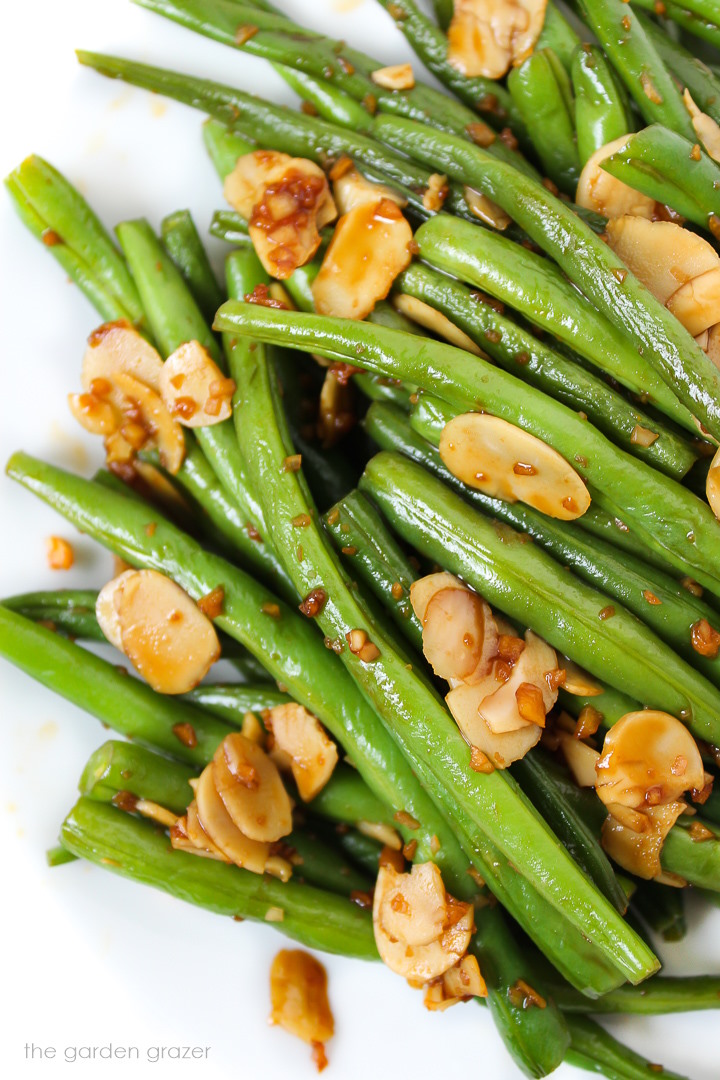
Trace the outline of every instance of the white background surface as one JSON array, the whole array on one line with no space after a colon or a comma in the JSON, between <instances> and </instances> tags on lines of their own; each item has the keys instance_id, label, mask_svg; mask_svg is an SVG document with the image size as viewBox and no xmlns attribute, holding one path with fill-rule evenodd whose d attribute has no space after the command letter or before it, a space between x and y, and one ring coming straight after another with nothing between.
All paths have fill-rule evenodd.
<instances>
[{"instance_id":1,"label":"white background surface","mask_svg":"<svg viewBox=\"0 0 720 1080\"><path fill-rule=\"evenodd\" d=\"M308 1047L267 1025L269 964L283 940L269 927L232 923L83 864L47 870L43 857L74 797L76 781L87 757L105 737L98 723L2 664L2 752L0 756L0 815L3 856L0 923L3 941L0 1064L6 1077L121 1076L127 1062L63 1063L64 1047L114 1044L139 1046L210 1045L209 1062L132 1063L134 1077L312 1078ZM224 80L287 101L288 91L264 63L197 37L122 0L23 0L4 9L0 45L1 175L32 151L47 157L78 186L107 223L145 214L155 226L168 211L189 205L204 233L213 210L222 204L220 187L201 145L200 115L81 69L73 59L75 46L112 52ZM0 407L0 460L19 447L87 474L101 461L98 449L72 421L65 403L66 392L77 387L85 336L99 320L76 288L67 284L59 267L16 221L7 199L0 195L0 326L3 332ZM443 1014L426 1014L420 996L382 966L327 960L337 1033L329 1048L329 1080L362 1080L408 1073L421 1079L451 1074L505 1080L518 1075L484 1011L467 1004ZM35 588L102 584L111 574L111 558L2 476L0 483L0 595ZM718 1078L717 1013L613 1023L613 1030L652 1059L699 1080ZM299 19L352 41L388 64L407 57L402 38L373 0L289 0L281 6ZM720 971L720 912L711 917L692 907L693 931L683 945L662 948L673 972ZM69 536L76 546L77 566L67 574L51 573L45 566L44 538L53 533ZM55 1062L24 1059L26 1042L58 1049ZM582 1075L564 1066L556 1075L563 1080Z\"/></svg>"}]
</instances>

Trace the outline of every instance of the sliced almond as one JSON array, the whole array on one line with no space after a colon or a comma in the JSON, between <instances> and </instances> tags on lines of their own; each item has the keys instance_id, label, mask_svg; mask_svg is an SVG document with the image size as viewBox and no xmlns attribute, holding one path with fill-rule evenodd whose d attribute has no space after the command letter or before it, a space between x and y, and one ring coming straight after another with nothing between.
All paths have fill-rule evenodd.
<instances>
[{"instance_id":1,"label":"sliced almond","mask_svg":"<svg viewBox=\"0 0 720 1080\"><path fill-rule=\"evenodd\" d=\"M693 737L681 722L669 714L654 709L626 714L606 734L601 757L596 764L597 793L605 804L617 803L635 809L677 801L686 790L701 789L704 785L704 772L701 755Z\"/></svg>"},{"instance_id":2,"label":"sliced almond","mask_svg":"<svg viewBox=\"0 0 720 1080\"><path fill-rule=\"evenodd\" d=\"M560 654L558 661L559 667L564 670L565 676L562 686L565 691L575 696L586 697L600 696L604 691L602 687L582 668L567 657Z\"/></svg>"},{"instance_id":3,"label":"sliced almond","mask_svg":"<svg viewBox=\"0 0 720 1080\"><path fill-rule=\"evenodd\" d=\"M93 434L107 436L112 434L117 428L121 420L121 415L108 400L90 392L78 394L68 394L68 402L71 413L84 429Z\"/></svg>"},{"instance_id":4,"label":"sliced almond","mask_svg":"<svg viewBox=\"0 0 720 1080\"><path fill-rule=\"evenodd\" d=\"M184 694L197 686L220 655L220 645L212 623L180 587L164 575L154 570L139 570L121 575L120 584L112 590L122 650L134 666L156 691L166 694ZM111 633L115 633L111 619L107 623Z\"/></svg>"},{"instance_id":5,"label":"sliced almond","mask_svg":"<svg viewBox=\"0 0 720 1080\"><path fill-rule=\"evenodd\" d=\"M199 850L203 850L218 860L227 862L231 861L211 839L202 826L198 817L196 800L192 800L186 811L185 828L189 841Z\"/></svg>"},{"instance_id":6,"label":"sliced almond","mask_svg":"<svg viewBox=\"0 0 720 1080\"><path fill-rule=\"evenodd\" d=\"M465 185L463 192L466 203L472 214L485 224L500 231L507 229L512 222L511 217L496 203L483 194Z\"/></svg>"},{"instance_id":7,"label":"sliced almond","mask_svg":"<svg viewBox=\"0 0 720 1080\"><path fill-rule=\"evenodd\" d=\"M204 347L196 339L183 344L170 355L163 366L159 382L160 393L169 412L181 425L193 428L207 426L224 421L232 415L232 397L235 387L234 382L226 378Z\"/></svg>"},{"instance_id":8,"label":"sliced almond","mask_svg":"<svg viewBox=\"0 0 720 1080\"><path fill-rule=\"evenodd\" d=\"M407 205L407 200L398 192L386 185L368 179L353 165L352 165L333 180L333 193L336 205L340 214L345 215L357 206L367 204L377 204L379 199L387 198L396 203L401 209Z\"/></svg>"},{"instance_id":9,"label":"sliced almond","mask_svg":"<svg viewBox=\"0 0 720 1080\"><path fill-rule=\"evenodd\" d=\"M467 953L461 960L437 979L427 985L424 1000L425 1007L432 1011L443 1011L450 1006L470 1000L474 997L486 997L488 992L486 983L482 976L476 957Z\"/></svg>"},{"instance_id":10,"label":"sliced almond","mask_svg":"<svg viewBox=\"0 0 720 1080\"><path fill-rule=\"evenodd\" d=\"M685 809L684 803L672 802L665 805L649 808L644 813L650 827L641 832L636 831L620 823L616 818L609 816L604 823L602 833L602 845L610 857L622 868L643 879L659 878L662 873L660 858L664 841L667 835L679 816Z\"/></svg>"},{"instance_id":11,"label":"sliced almond","mask_svg":"<svg viewBox=\"0 0 720 1080\"><path fill-rule=\"evenodd\" d=\"M176 474L182 465L185 454L185 441L181 427L171 416L159 393L133 376L118 371L114 376L114 384L124 396L124 408L129 404L140 412L139 421L147 434L157 445L162 465L172 474ZM121 427L121 434L125 433Z\"/></svg>"},{"instance_id":12,"label":"sliced almond","mask_svg":"<svg viewBox=\"0 0 720 1080\"><path fill-rule=\"evenodd\" d=\"M470 337L443 314L425 302L407 294L399 293L392 297L392 302L397 311L459 348L478 356L486 356L483 352Z\"/></svg>"},{"instance_id":13,"label":"sliced almond","mask_svg":"<svg viewBox=\"0 0 720 1080\"><path fill-rule=\"evenodd\" d=\"M198 819L202 829L210 838L212 842L231 862L252 872L262 874L270 854L270 844L250 839L241 832L233 822L217 789L214 772L214 764L210 763L203 771L198 782L196 793Z\"/></svg>"},{"instance_id":14,"label":"sliced almond","mask_svg":"<svg viewBox=\"0 0 720 1080\"><path fill-rule=\"evenodd\" d=\"M414 981L425 982L441 975L461 959L466 953L474 927L472 905L461 903L447 894L438 868L432 863L414 865L410 873L399 873L389 865L380 868L374 893L373 922L376 941L381 958L394 972Z\"/></svg>"},{"instance_id":15,"label":"sliced almond","mask_svg":"<svg viewBox=\"0 0 720 1080\"><path fill-rule=\"evenodd\" d=\"M270 971L271 1023L278 1025L307 1043L322 1045L332 1037L334 1032L334 1021L327 994L327 974L322 964L308 953L302 950L281 950L274 958Z\"/></svg>"},{"instance_id":16,"label":"sliced almond","mask_svg":"<svg viewBox=\"0 0 720 1080\"><path fill-rule=\"evenodd\" d=\"M512 65L520 64L532 53L544 25L547 0L455 0L452 19L448 28L448 61L456 70L469 77L481 76L493 79L502 78Z\"/></svg>"},{"instance_id":17,"label":"sliced almond","mask_svg":"<svg viewBox=\"0 0 720 1080\"><path fill-rule=\"evenodd\" d=\"M318 404L318 434L325 449L332 448L356 423L354 390L349 381L338 378L334 368L328 368L325 374Z\"/></svg>"},{"instance_id":18,"label":"sliced almond","mask_svg":"<svg viewBox=\"0 0 720 1080\"><path fill-rule=\"evenodd\" d=\"M376 85L389 90L409 90L415 86L415 80L412 65L408 63L394 65L375 70L371 74L371 79Z\"/></svg>"},{"instance_id":19,"label":"sliced almond","mask_svg":"<svg viewBox=\"0 0 720 1080\"><path fill-rule=\"evenodd\" d=\"M654 216L656 201L642 194L602 169L601 164L613 154L623 150L631 137L629 133L614 140L594 152L584 166L579 179L576 195L576 203L585 208L590 209L610 219L631 215L650 219Z\"/></svg>"},{"instance_id":20,"label":"sliced almond","mask_svg":"<svg viewBox=\"0 0 720 1080\"><path fill-rule=\"evenodd\" d=\"M716 162L720 162L720 127L716 121L698 108L687 88L684 89L683 100L690 115L692 124L696 134L709 156Z\"/></svg>"},{"instance_id":21,"label":"sliced almond","mask_svg":"<svg viewBox=\"0 0 720 1080\"><path fill-rule=\"evenodd\" d=\"M412 229L395 202L386 197L374 203L360 203L340 218L312 289L316 309L319 314L362 320L374 309L376 303L387 296L395 279L411 262Z\"/></svg>"},{"instance_id":22,"label":"sliced almond","mask_svg":"<svg viewBox=\"0 0 720 1080\"><path fill-rule=\"evenodd\" d=\"M96 601L95 611L99 626L106 639L120 651L123 651L122 635L116 602L116 596L120 593L125 582L135 571L130 569L121 573L110 581L99 591Z\"/></svg>"},{"instance_id":23,"label":"sliced almond","mask_svg":"<svg viewBox=\"0 0 720 1080\"><path fill-rule=\"evenodd\" d=\"M422 641L424 654L437 676L449 680L476 682L489 672L497 644L497 628L489 606L479 595L465 587L453 587L436 591L426 606L422 624Z\"/></svg>"},{"instance_id":24,"label":"sliced almond","mask_svg":"<svg viewBox=\"0 0 720 1080\"><path fill-rule=\"evenodd\" d=\"M441 434L439 448L441 458L451 473L469 486L509 502L522 501L551 517L567 520L578 518L587 510L591 501L587 488L579 475L557 451L526 431L498 417L485 413L467 413L456 416L445 425Z\"/></svg>"},{"instance_id":25,"label":"sliced almond","mask_svg":"<svg viewBox=\"0 0 720 1080\"><path fill-rule=\"evenodd\" d=\"M224 190L226 199L250 222L249 233L257 254L267 272L276 278L284 279L313 256L320 245L320 229L335 218L336 210L325 175L321 168L307 159L295 158L273 151L260 150L240 157L225 181Z\"/></svg>"},{"instance_id":26,"label":"sliced almond","mask_svg":"<svg viewBox=\"0 0 720 1080\"><path fill-rule=\"evenodd\" d=\"M580 787L594 787L597 780L595 767L600 757L599 753L585 743L564 731L559 731L560 748L576 783Z\"/></svg>"},{"instance_id":27,"label":"sliced almond","mask_svg":"<svg viewBox=\"0 0 720 1080\"><path fill-rule=\"evenodd\" d=\"M111 403L118 411L124 404L124 392L116 386L115 376L120 373L128 375L157 391L163 364L161 356L129 323L121 322L103 324L89 336L89 344L84 356L81 377L83 390Z\"/></svg>"},{"instance_id":28,"label":"sliced almond","mask_svg":"<svg viewBox=\"0 0 720 1080\"><path fill-rule=\"evenodd\" d=\"M275 747L288 755L291 763L291 770L301 798L306 802L311 801L322 789L330 778L338 759L338 752L335 744L327 735L317 718L300 705L294 702L273 707L270 712L270 721Z\"/></svg>"},{"instance_id":29,"label":"sliced almond","mask_svg":"<svg viewBox=\"0 0 720 1080\"><path fill-rule=\"evenodd\" d=\"M258 842L274 842L288 835L292 829L292 805L275 764L260 746L238 732L233 732L222 741L214 754L214 777L218 792L233 823L247 837Z\"/></svg>"},{"instance_id":30,"label":"sliced almond","mask_svg":"<svg viewBox=\"0 0 720 1080\"><path fill-rule=\"evenodd\" d=\"M712 245L697 234L673 222L657 221L626 215L607 223L606 231L609 245L624 263L661 303L666 304L678 289L700 275L718 266L720 261Z\"/></svg>"},{"instance_id":31,"label":"sliced almond","mask_svg":"<svg viewBox=\"0 0 720 1080\"><path fill-rule=\"evenodd\" d=\"M539 726L544 726L544 717L556 703L558 692L546 676L557 668L557 656L554 650L541 638L529 629L525 635L525 647L512 668L510 678L480 702L479 711L491 732L498 735L518 730L526 725L529 721L522 711L522 701L517 698L521 686L529 685L537 689L541 695L540 707L544 708L543 723Z\"/></svg>"},{"instance_id":32,"label":"sliced almond","mask_svg":"<svg viewBox=\"0 0 720 1080\"><path fill-rule=\"evenodd\" d=\"M686 328L691 335L695 336L715 325L718 320L718 312L720 308L720 259L716 258L716 266L683 285L668 299L666 306Z\"/></svg>"},{"instance_id":33,"label":"sliced almond","mask_svg":"<svg viewBox=\"0 0 720 1080\"><path fill-rule=\"evenodd\" d=\"M706 494L708 502L715 516L720 520L720 449L718 449L712 459L706 479Z\"/></svg>"},{"instance_id":34,"label":"sliced almond","mask_svg":"<svg viewBox=\"0 0 720 1080\"><path fill-rule=\"evenodd\" d=\"M720 322L713 325L707 332L707 342L703 350L707 353L708 357L717 368L720 368Z\"/></svg>"},{"instance_id":35,"label":"sliced almond","mask_svg":"<svg viewBox=\"0 0 720 1080\"><path fill-rule=\"evenodd\" d=\"M503 734L496 734L492 732L480 711L483 702L488 696L490 676L479 684L473 685L461 684L450 691L445 700L448 707L461 732L470 745L483 752L495 767L502 769L523 757L539 740L543 729L537 725L520 720L523 726Z\"/></svg>"}]
</instances>

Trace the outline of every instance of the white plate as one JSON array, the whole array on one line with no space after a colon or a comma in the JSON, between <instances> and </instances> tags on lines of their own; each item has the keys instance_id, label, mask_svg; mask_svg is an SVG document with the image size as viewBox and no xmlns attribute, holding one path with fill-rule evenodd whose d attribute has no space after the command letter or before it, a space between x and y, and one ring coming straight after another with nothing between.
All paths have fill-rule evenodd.
<instances>
[{"instance_id":1,"label":"white plate","mask_svg":"<svg viewBox=\"0 0 720 1080\"><path fill-rule=\"evenodd\" d=\"M283 939L269 927L232 923L83 864L47 870L43 857L74 797L76 780L87 757L105 737L97 722L3 664L3 751L0 757L3 842L4 1032L0 1054L6 1077L66 1075L65 1047L138 1047L141 1057L132 1074L141 1077L314 1077L308 1049L283 1032L268 1028L268 968ZM121 0L26 0L4 8L0 68L4 124L0 155L3 176L30 151L46 156L80 187L107 223L144 214L154 226L173 208L190 206L202 231L221 202L220 186L203 152L198 114L78 68L72 49L82 47L126 55L223 80L285 101L291 98L281 82L264 63L205 40ZM0 287L3 385L0 397L0 459L20 447L88 475L100 462L98 450L71 419L64 398L77 384L85 335L99 321L75 287L67 285L59 268L17 222L6 198L0 198ZM474 1076L503 1080L518 1076L486 1013L470 1004L439 1015L425 1013L419 995L382 967L329 958L330 991L338 1032L329 1046L330 1078L366 1080L369 1075ZM0 543L0 595L38 588L103 584L111 572L109 556L3 477ZM652 1059L701 1080L718 1076L715 1015L615 1021L613 1030ZM290 0L282 5L293 16L366 48L387 64L411 56L388 16L371 0ZM720 915L701 914L692 907L693 931L682 945L661 949L672 972L720 969ZM45 566L44 538L55 533L73 538L78 562L70 573L52 573ZM149 1048L179 1046L211 1047L207 1061L147 1062ZM118 1077L124 1062L100 1060L73 1076ZM25 1044L57 1050L55 1059L29 1061ZM581 1075L563 1066L558 1078Z\"/></svg>"}]
</instances>

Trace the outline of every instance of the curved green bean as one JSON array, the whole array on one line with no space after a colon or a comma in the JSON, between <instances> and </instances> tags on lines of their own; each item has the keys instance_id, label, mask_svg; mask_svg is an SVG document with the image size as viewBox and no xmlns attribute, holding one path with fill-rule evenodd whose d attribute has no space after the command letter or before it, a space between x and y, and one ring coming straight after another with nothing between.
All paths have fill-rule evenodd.
<instances>
[{"instance_id":1,"label":"curved green bean","mask_svg":"<svg viewBox=\"0 0 720 1080\"><path fill-rule=\"evenodd\" d=\"M557 56L548 48L540 49L536 48L531 55L509 73L507 83L512 99L532 142L545 174L565 193L574 197L581 170L575 127L574 105L569 77Z\"/></svg>"},{"instance_id":2,"label":"curved green bean","mask_svg":"<svg viewBox=\"0 0 720 1080\"><path fill-rule=\"evenodd\" d=\"M217 309L223 301L224 296L216 279L198 232L189 210L179 210L163 218L161 225L162 240L165 248L186 282L205 319L211 323Z\"/></svg>"},{"instance_id":3,"label":"curved green bean","mask_svg":"<svg viewBox=\"0 0 720 1080\"><path fill-rule=\"evenodd\" d=\"M600 48L586 45L577 49L573 58L571 71L575 100L575 124L580 162L584 165L593 153L615 140L633 131L635 126L624 94L617 82L612 68Z\"/></svg>"}]
</instances>

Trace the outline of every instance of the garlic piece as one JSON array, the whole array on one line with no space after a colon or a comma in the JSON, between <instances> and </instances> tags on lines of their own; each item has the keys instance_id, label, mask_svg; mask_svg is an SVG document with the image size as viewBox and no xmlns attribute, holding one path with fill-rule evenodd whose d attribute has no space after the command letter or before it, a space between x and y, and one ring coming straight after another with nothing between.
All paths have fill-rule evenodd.
<instances>
[{"instance_id":1,"label":"garlic piece","mask_svg":"<svg viewBox=\"0 0 720 1080\"><path fill-rule=\"evenodd\" d=\"M511 217L496 203L483 194L465 185L463 192L465 200L472 214L485 224L500 231L507 229L512 222Z\"/></svg>"},{"instance_id":2,"label":"garlic piece","mask_svg":"<svg viewBox=\"0 0 720 1080\"><path fill-rule=\"evenodd\" d=\"M339 219L319 272L311 288L318 314L361 320L371 313L377 302L387 296L395 279L411 262L412 229L395 202L386 197L374 203L360 203Z\"/></svg>"},{"instance_id":3,"label":"garlic piece","mask_svg":"<svg viewBox=\"0 0 720 1080\"><path fill-rule=\"evenodd\" d=\"M431 575L412 583L410 597L415 613L422 623L422 637L423 653L438 677L466 682L476 682L489 672L492 658L496 652L498 636L496 624L489 606L482 598L451 575L442 573Z\"/></svg>"},{"instance_id":4,"label":"garlic piece","mask_svg":"<svg viewBox=\"0 0 720 1080\"><path fill-rule=\"evenodd\" d=\"M642 194L602 169L601 163L612 155L624 149L631 136L629 133L614 140L594 152L583 167L578 183L575 203L585 208L590 209L610 219L631 215L650 219L654 216L656 201Z\"/></svg>"},{"instance_id":5,"label":"garlic piece","mask_svg":"<svg viewBox=\"0 0 720 1080\"><path fill-rule=\"evenodd\" d=\"M484 753L496 768L504 768L523 757L539 740L542 734L542 727L520 719L521 726L500 735L492 732L480 710L498 683L492 676L475 685L460 684L449 692L445 699L448 708L467 742Z\"/></svg>"},{"instance_id":6,"label":"garlic piece","mask_svg":"<svg viewBox=\"0 0 720 1080\"><path fill-rule=\"evenodd\" d=\"M232 820L218 791L214 764L212 761L202 772L196 790L197 816L201 828L209 837L213 844L233 863L254 873L263 874L270 855L270 844L256 841L245 836Z\"/></svg>"},{"instance_id":7,"label":"garlic piece","mask_svg":"<svg viewBox=\"0 0 720 1080\"><path fill-rule=\"evenodd\" d=\"M486 356L475 342L449 319L445 315L428 304L408 294L400 293L392 297L392 302L397 311L457 347L478 356Z\"/></svg>"},{"instance_id":8,"label":"garlic piece","mask_svg":"<svg viewBox=\"0 0 720 1080\"><path fill-rule=\"evenodd\" d=\"M338 760L337 746L327 735L317 718L300 705L294 702L273 707L270 711L270 728L273 735L275 748L288 755L292 773L302 800L308 803L320 792L330 778Z\"/></svg>"},{"instance_id":9,"label":"garlic piece","mask_svg":"<svg viewBox=\"0 0 720 1080\"><path fill-rule=\"evenodd\" d=\"M688 790L704 787L704 770L701 756L693 736L681 722L669 714L654 710L644 710L627 714L610 729L605 738L601 756L596 765L598 795L606 805L616 803L635 810L676 801Z\"/></svg>"},{"instance_id":10,"label":"garlic piece","mask_svg":"<svg viewBox=\"0 0 720 1080\"><path fill-rule=\"evenodd\" d=\"M694 101L688 89L686 87L683 94L683 101L690 115L692 124L696 134L708 155L716 162L720 162L720 127L714 119L701 111Z\"/></svg>"},{"instance_id":11,"label":"garlic piece","mask_svg":"<svg viewBox=\"0 0 720 1080\"><path fill-rule=\"evenodd\" d=\"M224 183L225 198L250 224L249 233L257 254L267 272L276 278L285 279L296 269L311 259L320 245L320 229L335 218L337 212L325 175L320 167L311 161L272 151L260 150L241 156Z\"/></svg>"},{"instance_id":12,"label":"garlic piece","mask_svg":"<svg viewBox=\"0 0 720 1080\"><path fill-rule=\"evenodd\" d=\"M118 372L114 375L114 384L124 396L126 409L129 405L132 410L138 409L140 413L139 425L145 432L147 439L152 439L157 445L162 465L171 473L176 474L179 470L185 457L185 441L181 427L171 416L159 394L153 389L129 374ZM125 429L121 427L120 434L125 435Z\"/></svg>"},{"instance_id":13,"label":"garlic piece","mask_svg":"<svg viewBox=\"0 0 720 1080\"><path fill-rule=\"evenodd\" d=\"M544 25L547 0L455 0L453 16L448 29L448 63L467 77L481 76L498 79L505 75L511 66L520 64L532 53Z\"/></svg>"},{"instance_id":14,"label":"garlic piece","mask_svg":"<svg viewBox=\"0 0 720 1080\"><path fill-rule=\"evenodd\" d=\"M560 748L576 783L580 787L594 787L597 781L595 768L600 756L599 752L573 736L561 730L558 734L560 741Z\"/></svg>"},{"instance_id":15,"label":"garlic piece","mask_svg":"<svg viewBox=\"0 0 720 1080\"><path fill-rule=\"evenodd\" d=\"M226 377L204 347L195 339L183 344L170 355L163 366L159 381L160 394L171 415L182 425L193 428L207 426L224 421L232 415L232 398L235 388L234 382Z\"/></svg>"},{"instance_id":16,"label":"garlic piece","mask_svg":"<svg viewBox=\"0 0 720 1080\"><path fill-rule=\"evenodd\" d=\"M119 637L122 650L136 669L157 692L167 694L183 694L197 686L220 655L220 645L213 625L186 593L168 577L154 570L128 571L113 583L106 596L111 597L118 620L105 615L107 599L103 601L103 630L116 645Z\"/></svg>"},{"instance_id":17,"label":"garlic piece","mask_svg":"<svg viewBox=\"0 0 720 1080\"><path fill-rule=\"evenodd\" d=\"M246 837L259 842L274 842L288 835L292 829L292 805L275 764L260 746L237 731L224 738L213 756L214 781L219 795L233 823Z\"/></svg>"},{"instance_id":18,"label":"garlic piece","mask_svg":"<svg viewBox=\"0 0 720 1080\"><path fill-rule=\"evenodd\" d=\"M415 86L415 80L412 65L407 63L389 66L371 72L371 78L374 83L382 88L390 90L409 90Z\"/></svg>"},{"instance_id":19,"label":"garlic piece","mask_svg":"<svg viewBox=\"0 0 720 1080\"><path fill-rule=\"evenodd\" d=\"M274 958L270 971L271 1023L278 1025L308 1044L323 1045L334 1035L334 1021L327 994L327 974L322 964L304 950L281 950Z\"/></svg>"},{"instance_id":20,"label":"garlic piece","mask_svg":"<svg viewBox=\"0 0 720 1080\"><path fill-rule=\"evenodd\" d=\"M445 425L440 437L439 450L443 462L454 475L469 486L509 502L522 501L551 517L567 520L578 518L587 510L591 501L588 491L580 476L558 452L531 434L499 417L484 413L467 413L456 416Z\"/></svg>"},{"instance_id":21,"label":"garlic piece","mask_svg":"<svg viewBox=\"0 0 720 1080\"><path fill-rule=\"evenodd\" d=\"M374 894L373 919L375 938L381 958L394 972L414 981L425 982L441 975L460 960L466 953L474 927L473 909L471 905L459 902L447 894L439 869L434 863L414 864L410 873L399 873L390 866L380 867Z\"/></svg>"},{"instance_id":22,"label":"garlic piece","mask_svg":"<svg viewBox=\"0 0 720 1080\"><path fill-rule=\"evenodd\" d=\"M603 692L603 688L582 668L566 656L560 655L558 661L559 667L565 671L565 677L561 687L567 692L575 696L586 697L600 696Z\"/></svg>"},{"instance_id":23,"label":"garlic piece","mask_svg":"<svg viewBox=\"0 0 720 1080\"><path fill-rule=\"evenodd\" d=\"M379 199L387 198L396 203L401 209L407 205L407 199L388 185L369 180L353 165L340 174L333 182L333 193L338 212L344 216L357 206L368 204L377 204Z\"/></svg>"}]
</instances>

